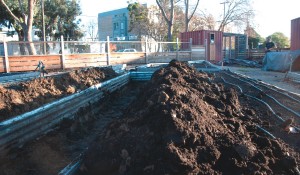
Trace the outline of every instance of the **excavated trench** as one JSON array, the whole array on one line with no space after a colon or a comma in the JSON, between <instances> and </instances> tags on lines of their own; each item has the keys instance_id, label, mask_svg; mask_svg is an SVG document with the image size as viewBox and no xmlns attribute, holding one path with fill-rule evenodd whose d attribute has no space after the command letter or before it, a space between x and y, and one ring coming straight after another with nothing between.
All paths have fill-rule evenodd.
<instances>
[{"instance_id":1,"label":"excavated trench","mask_svg":"<svg viewBox=\"0 0 300 175\"><path fill-rule=\"evenodd\" d=\"M150 81L137 83L132 82L114 92L104 91L102 99L79 110L73 119L65 119L51 132L32 141L6 152L0 161L0 174L98 174L299 174L300 150L299 134L288 133L282 129L282 123L292 116L296 119L290 126L299 127L299 121L289 110L276 106L274 100L266 100L261 91L231 76L226 72L215 72L210 64L199 65L209 69L209 74L194 68L185 63L173 61L154 72ZM264 104L248 95L254 96L269 103L274 113ZM66 165L76 165L74 169L66 169ZM294 105L299 105L292 110L300 109L300 105L294 101ZM276 99L286 98L278 95ZM140 75L150 76L145 72ZM264 93L270 94L267 90L263 90ZM136 73L136 79L140 73ZM277 116L284 120L279 120Z\"/></svg>"}]
</instances>

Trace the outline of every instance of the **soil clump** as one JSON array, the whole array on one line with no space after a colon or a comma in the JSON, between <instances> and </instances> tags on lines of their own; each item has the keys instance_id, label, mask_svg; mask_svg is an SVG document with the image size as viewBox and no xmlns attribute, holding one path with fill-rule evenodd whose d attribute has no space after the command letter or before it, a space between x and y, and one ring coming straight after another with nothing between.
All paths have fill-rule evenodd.
<instances>
[{"instance_id":1,"label":"soil clump","mask_svg":"<svg viewBox=\"0 0 300 175\"><path fill-rule=\"evenodd\" d=\"M58 99L83 90L91 86L99 83L106 80L119 76L112 68L106 67L101 68L97 68L90 68L79 70L72 71L70 72L55 76L40 78L24 82L16 83L11 84L3 86L0 85L0 121L2 121L21 114L30 111L39 107L47 103L49 103Z\"/></svg>"},{"instance_id":2,"label":"soil clump","mask_svg":"<svg viewBox=\"0 0 300 175\"><path fill-rule=\"evenodd\" d=\"M299 174L299 166L300 158L299 153L290 147L280 139L274 139L270 138L258 129L253 119L257 120L258 116L257 112L240 102L240 98L236 90L226 87L221 83L216 82L213 75L200 72L183 62L171 61L168 66L158 70L154 73L151 80L147 83L135 102L131 104L123 118L111 123L89 148L83 158L83 162L80 170L82 174L104 174L108 175L117 174L170 174L174 175L193 174Z\"/></svg>"}]
</instances>

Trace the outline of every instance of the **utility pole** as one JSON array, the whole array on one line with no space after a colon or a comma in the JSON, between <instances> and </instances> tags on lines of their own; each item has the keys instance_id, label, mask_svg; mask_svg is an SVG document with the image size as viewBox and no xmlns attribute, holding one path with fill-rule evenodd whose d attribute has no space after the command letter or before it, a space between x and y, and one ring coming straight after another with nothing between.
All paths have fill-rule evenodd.
<instances>
[{"instance_id":1,"label":"utility pole","mask_svg":"<svg viewBox=\"0 0 300 175\"><path fill-rule=\"evenodd\" d=\"M230 2L226 1L223 1L225 2L219 3L224 5L223 11L224 9L223 16L222 28L222 32L224 32L225 23L224 25L225 19L225 4Z\"/></svg>"}]
</instances>

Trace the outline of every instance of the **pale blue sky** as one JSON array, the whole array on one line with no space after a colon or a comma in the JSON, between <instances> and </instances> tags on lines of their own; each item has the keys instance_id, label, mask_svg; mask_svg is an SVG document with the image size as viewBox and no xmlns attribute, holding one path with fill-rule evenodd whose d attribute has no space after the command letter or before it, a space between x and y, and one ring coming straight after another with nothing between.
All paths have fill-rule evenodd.
<instances>
[{"instance_id":1,"label":"pale blue sky","mask_svg":"<svg viewBox=\"0 0 300 175\"><path fill-rule=\"evenodd\" d=\"M270 35L275 32L281 32L290 38L290 34L291 20L300 17L300 9L299 11L300 4L300 0L287 0L283 1L275 0L252 0L252 4L256 14L254 21L256 31L263 37ZM103 12L121 8L127 7L127 0L81 0L81 5L82 11L84 16L94 16L96 19L97 14ZM224 5L219 4L225 0L200 0L200 3L198 9L202 10L206 9L207 12L212 13L215 17L217 21L222 17ZM141 3L155 4L155 0L140 0ZM94 17L87 17L88 19L92 19Z\"/></svg>"}]
</instances>

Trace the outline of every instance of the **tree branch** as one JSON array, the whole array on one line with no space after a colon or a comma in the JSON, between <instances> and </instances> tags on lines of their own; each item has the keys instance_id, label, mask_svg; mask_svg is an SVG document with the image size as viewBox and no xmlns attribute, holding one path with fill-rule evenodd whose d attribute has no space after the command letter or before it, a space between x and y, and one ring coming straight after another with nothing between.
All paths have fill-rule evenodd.
<instances>
[{"instance_id":1,"label":"tree branch","mask_svg":"<svg viewBox=\"0 0 300 175\"><path fill-rule=\"evenodd\" d=\"M192 13L188 19L188 23L190 21L196 11L199 4L199 1L201 0L197 0L197 3Z\"/></svg>"},{"instance_id":2,"label":"tree branch","mask_svg":"<svg viewBox=\"0 0 300 175\"><path fill-rule=\"evenodd\" d=\"M0 0L0 1L4 7L5 7L8 12L14 19L15 20L17 20L15 21L21 24L22 23L13 13L4 1L5 0Z\"/></svg>"},{"instance_id":3,"label":"tree branch","mask_svg":"<svg viewBox=\"0 0 300 175\"><path fill-rule=\"evenodd\" d=\"M159 1L160 0L156 0L156 2L158 6L161 11L163 16L167 23L171 22L170 21L167 17L166 13Z\"/></svg>"}]
</instances>

